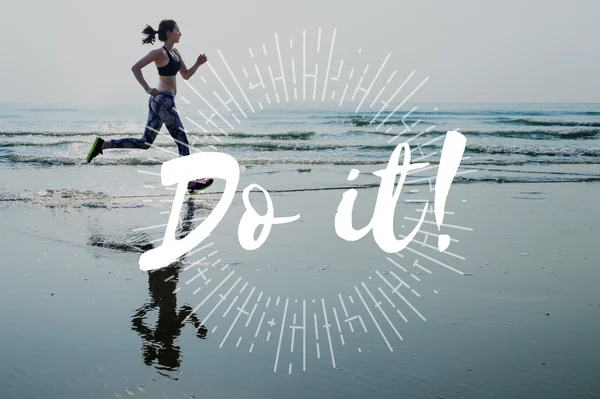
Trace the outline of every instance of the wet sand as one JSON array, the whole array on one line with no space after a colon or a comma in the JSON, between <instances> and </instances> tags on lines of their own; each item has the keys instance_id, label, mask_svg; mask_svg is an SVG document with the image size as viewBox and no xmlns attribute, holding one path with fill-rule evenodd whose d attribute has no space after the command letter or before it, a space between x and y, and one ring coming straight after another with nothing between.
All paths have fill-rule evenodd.
<instances>
[{"instance_id":1,"label":"wet sand","mask_svg":"<svg viewBox=\"0 0 600 399\"><path fill-rule=\"evenodd\" d=\"M5 255L0 274L0 316L2 320L0 356L0 398L213 397L323 397L357 398L521 397L565 398L598 395L600 312L596 204L600 186L596 183L501 184L494 183L454 184L449 192L443 231L455 239L447 250L456 256L437 253L435 237L419 234L402 256L385 254L375 245L371 233L353 244L337 238L333 226L335 210L343 192L349 167L271 168L267 165L244 170L238 190L256 182L271 192L276 216L302 215L300 221L273 227L265 244L256 251L246 251L238 244L237 227L244 209L239 192L224 219L196 253L189 254L168 269L146 274L138 269L140 253L161 243L173 193L160 186L160 179L158 167L1 168L1 249ZM212 189L183 203L181 234L195 228L217 203L223 185L218 181ZM370 219L378 188L361 187L355 210L355 227L363 227ZM398 234L412 230L422 203L400 202L395 219ZM401 201L434 198L427 185L406 187ZM265 210L263 197L255 192L250 198L260 214ZM427 214L425 230L438 235L432 212ZM368 186L376 180L363 174L352 184Z\"/></svg>"}]
</instances>

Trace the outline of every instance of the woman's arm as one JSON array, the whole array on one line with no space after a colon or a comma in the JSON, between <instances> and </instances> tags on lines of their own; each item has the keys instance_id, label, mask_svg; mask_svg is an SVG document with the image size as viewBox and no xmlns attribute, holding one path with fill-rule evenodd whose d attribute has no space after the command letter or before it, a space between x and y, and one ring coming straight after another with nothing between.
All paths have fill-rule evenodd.
<instances>
[{"instance_id":1,"label":"woman's arm","mask_svg":"<svg viewBox=\"0 0 600 399\"><path fill-rule=\"evenodd\" d=\"M151 89L144 79L142 72L142 68L146 66L152 62L157 61L161 55L161 49L157 49L150 51L147 55L140 59L137 63L133 65L131 69L133 73L137 80L144 89L148 94L157 94L152 92L157 89Z\"/></svg>"},{"instance_id":2,"label":"woman's arm","mask_svg":"<svg viewBox=\"0 0 600 399\"><path fill-rule=\"evenodd\" d=\"M199 56L195 64L188 70L178 50L173 50L176 52L181 62L180 71L181 76L186 80L190 79L195 73L199 67L207 61L206 55L202 54Z\"/></svg>"}]
</instances>

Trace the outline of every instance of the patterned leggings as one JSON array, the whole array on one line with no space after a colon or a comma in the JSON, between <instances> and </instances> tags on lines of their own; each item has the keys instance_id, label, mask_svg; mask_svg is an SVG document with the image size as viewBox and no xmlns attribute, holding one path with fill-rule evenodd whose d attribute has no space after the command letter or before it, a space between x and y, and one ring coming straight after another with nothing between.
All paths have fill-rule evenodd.
<instances>
[{"instance_id":1,"label":"patterned leggings","mask_svg":"<svg viewBox=\"0 0 600 399\"><path fill-rule=\"evenodd\" d=\"M164 91L157 95L150 97L148 105L148 119L142 138L127 138L112 140L112 148L126 148L149 149L155 140L163 124L165 124L170 134L177 144L178 150L180 156L186 156L190 154L188 141L181 121L175 107L175 99L172 93Z\"/></svg>"}]
</instances>

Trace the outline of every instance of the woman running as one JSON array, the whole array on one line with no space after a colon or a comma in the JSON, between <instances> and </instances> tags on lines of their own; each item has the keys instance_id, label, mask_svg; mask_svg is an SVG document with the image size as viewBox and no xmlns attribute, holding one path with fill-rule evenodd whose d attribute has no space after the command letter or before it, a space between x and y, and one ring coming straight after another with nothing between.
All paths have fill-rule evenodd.
<instances>
[{"instance_id":1,"label":"woman running","mask_svg":"<svg viewBox=\"0 0 600 399\"><path fill-rule=\"evenodd\" d=\"M154 44L156 34L161 42L165 42L162 47L151 51L134 65L131 69L134 75L143 88L150 96L148 106L148 119L142 138L124 138L104 141L100 136L96 138L87 157L87 164L106 149L121 148L132 149L130 148L146 149L150 148L155 140L161 128L164 124L177 145L179 156L186 156L190 154L188 141L181 121L175 106L176 84L176 76L178 71L185 80L192 77L198 68L207 61L207 57L203 54L198 57L195 64L191 68L187 68L178 50L173 47L180 39L182 35L178 25L174 20L165 19L160 22L157 32L150 25L146 25L142 32L146 37L142 40L143 44ZM153 61L158 69L159 79L158 88L151 88L146 82L142 73L142 68L146 66ZM200 179L188 183L188 189L190 193L206 188L213 183L213 179Z\"/></svg>"}]
</instances>

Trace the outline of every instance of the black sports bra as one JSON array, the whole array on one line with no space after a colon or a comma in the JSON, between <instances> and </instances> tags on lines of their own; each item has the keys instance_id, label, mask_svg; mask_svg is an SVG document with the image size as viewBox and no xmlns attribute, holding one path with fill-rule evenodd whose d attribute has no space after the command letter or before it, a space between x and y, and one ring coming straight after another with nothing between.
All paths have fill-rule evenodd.
<instances>
[{"instance_id":1,"label":"black sports bra","mask_svg":"<svg viewBox=\"0 0 600 399\"><path fill-rule=\"evenodd\" d=\"M164 47L163 47L167 53L169 60L168 64L162 67L157 67L158 71L159 76L172 76L176 75L180 68L181 63L173 58L168 50Z\"/></svg>"}]
</instances>

